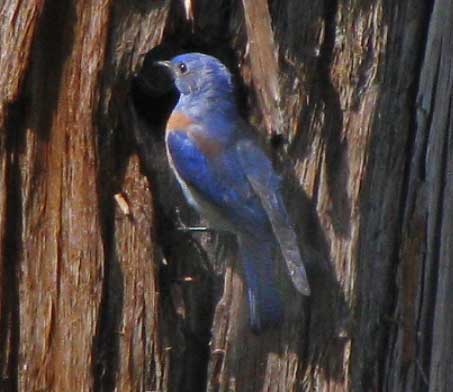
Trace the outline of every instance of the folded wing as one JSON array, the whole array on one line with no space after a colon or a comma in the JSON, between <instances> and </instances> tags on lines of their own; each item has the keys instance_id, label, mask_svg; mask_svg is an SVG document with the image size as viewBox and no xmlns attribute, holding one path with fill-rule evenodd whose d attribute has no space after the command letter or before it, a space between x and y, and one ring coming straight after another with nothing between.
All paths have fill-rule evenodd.
<instances>
[{"instance_id":1,"label":"folded wing","mask_svg":"<svg viewBox=\"0 0 453 392\"><path fill-rule=\"evenodd\" d=\"M264 209L267 214L275 236L280 246L281 252L284 258L291 278L294 285L298 291L305 295L310 295L310 288L305 268L300 253L295 232L289 218L281 195L280 186L281 180L275 173L270 161L261 149L256 146L251 140L242 140L237 145L238 157L244 172L254 191L258 196Z\"/></svg>"}]
</instances>

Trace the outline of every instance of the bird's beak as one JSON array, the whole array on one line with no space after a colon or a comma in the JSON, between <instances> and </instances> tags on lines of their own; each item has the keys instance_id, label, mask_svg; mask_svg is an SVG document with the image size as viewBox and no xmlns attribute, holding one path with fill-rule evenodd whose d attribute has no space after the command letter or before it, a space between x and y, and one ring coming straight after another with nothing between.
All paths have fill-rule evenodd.
<instances>
[{"instance_id":1,"label":"bird's beak","mask_svg":"<svg viewBox=\"0 0 453 392\"><path fill-rule=\"evenodd\" d=\"M169 61L158 61L154 63L159 66L164 67L170 74L172 76L174 75L173 70L173 66L171 62Z\"/></svg>"}]
</instances>

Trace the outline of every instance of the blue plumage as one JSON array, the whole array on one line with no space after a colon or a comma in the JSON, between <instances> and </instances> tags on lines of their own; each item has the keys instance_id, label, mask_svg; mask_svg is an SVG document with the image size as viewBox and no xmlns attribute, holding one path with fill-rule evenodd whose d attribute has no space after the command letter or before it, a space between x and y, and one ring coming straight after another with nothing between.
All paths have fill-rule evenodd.
<instances>
[{"instance_id":1,"label":"blue plumage","mask_svg":"<svg viewBox=\"0 0 453 392\"><path fill-rule=\"evenodd\" d=\"M242 231L247 227L251 232L265 227L269 229L267 214L262 207L259 199L254 192L245 175L238 158L238 154L234 145L229 148L224 149L214 157L208 157L196 143L196 138L180 131L170 131L166 137L168 149L175 170L186 186L202 195L205 200L214 205L229 223L230 231ZM212 225L216 226L217 221L210 221Z\"/></svg>"},{"instance_id":2,"label":"blue plumage","mask_svg":"<svg viewBox=\"0 0 453 392\"><path fill-rule=\"evenodd\" d=\"M277 285L273 255L275 249L280 248L295 286L302 294L309 295L310 291L308 281L297 244L297 239L283 202L280 190L281 182L279 176L274 172L271 162L243 127L234 99L232 79L226 67L213 57L197 53L179 55L169 62L162 62L170 69L181 96L167 124L166 144L169 161L188 200L208 221L213 228L232 232L237 236L240 256L246 280L252 329L259 332L269 326L281 323L283 316L283 305Z\"/></svg>"}]
</instances>

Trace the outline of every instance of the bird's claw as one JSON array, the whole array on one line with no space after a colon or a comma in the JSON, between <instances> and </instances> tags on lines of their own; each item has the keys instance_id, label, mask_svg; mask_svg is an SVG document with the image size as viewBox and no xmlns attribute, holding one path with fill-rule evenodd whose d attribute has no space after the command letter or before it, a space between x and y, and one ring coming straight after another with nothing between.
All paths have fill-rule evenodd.
<instances>
[{"instance_id":1,"label":"bird's claw","mask_svg":"<svg viewBox=\"0 0 453 392\"><path fill-rule=\"evenodd\" d=\"M207 232L211 230L208 227L200 226L199 227L195 226L187 226L183 224L182 224L176 228L178 229L176 230L183 232Z\"/></svg>"}]
</instances>

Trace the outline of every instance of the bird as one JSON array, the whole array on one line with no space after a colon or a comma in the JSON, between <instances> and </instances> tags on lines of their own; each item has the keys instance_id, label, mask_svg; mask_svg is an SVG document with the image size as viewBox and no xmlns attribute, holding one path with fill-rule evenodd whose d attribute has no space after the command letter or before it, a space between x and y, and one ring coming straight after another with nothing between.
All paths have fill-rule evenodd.
<instances>
[{"instance_id":1,"label":"bird","mask_svg":"<svg viewBox=\"0 0 453 392\"><path fill-rule=\"evenodd\" d=\"M271 161L261 147L257 138L239 112L232 75L225 65L215 57L200 53L184 53L165 61L157 61L158 65L166 69L179 93L179 98L167 121L165 132L165 145L169 164L188 202L207 222L210 229L229 232L236 236L239 256L243 271L249 307L249 320L252 331L259 334L269 328L279 326L284 318L284 304L278 285L274 252L279 250L285 261L289 275L296 289L305 296L310 296L310 287L298 244L297 237L282 196L282 179L274 169Z\"/></svg>"}]
</instances>

